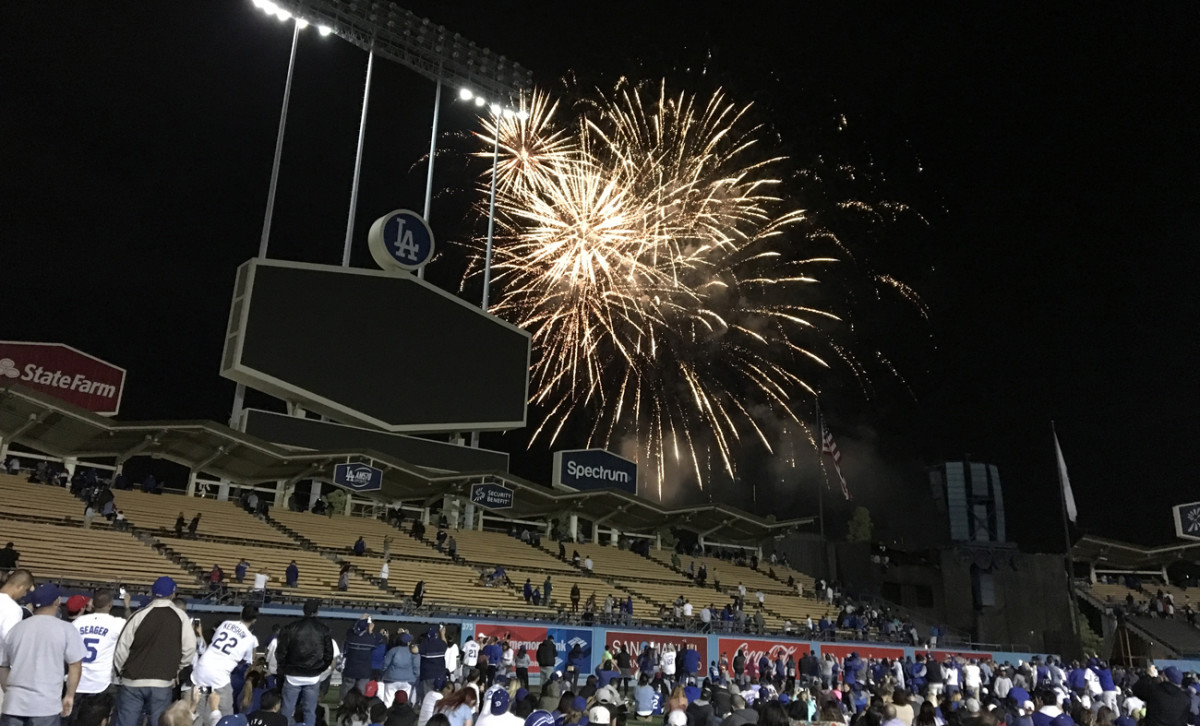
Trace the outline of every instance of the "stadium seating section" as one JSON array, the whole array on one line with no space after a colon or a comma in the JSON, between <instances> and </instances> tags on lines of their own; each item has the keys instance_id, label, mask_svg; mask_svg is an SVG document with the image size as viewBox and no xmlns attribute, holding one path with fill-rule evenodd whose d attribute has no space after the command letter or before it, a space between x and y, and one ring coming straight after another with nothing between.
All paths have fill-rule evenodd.
<instances>
[{"instance_id":1,"label":"stadium seating section","mask_svg":"<svg viewBox=\"0 0 1200 726\"><path fill-rule=\"evenodd\" d=\"M198 512L201 516L197 532L197 536L227 538L240 541L266 542L294 546L294 540L284 533L251 515L232 502L194 497L188 498L169 495L149 494L139 491L114 491L116 505L135 527L153 530L166 537L174 537L174 526L180 513L188 523Z\"/></svg>"},{"instance_id":2,"label":"stadium seating section","mask_svg":"<svg viewBox=\"0 0 1200 726\"><path fill-rule=\"evenodd\" d=\"M580 610L594 592L599 615L609 594L618 602L632 596L635 619L654 622L682 595L694 605L696 619L705 604L720 609L744 583L750 607L759 588L767 595L764 616L769 628L780 628L786 618L798 623L833 611L810 596L798 598L785 582L790 574L805 585L806 595L812 592L812 578L776 566L776 578L719 559L683 557L682 565L706 563L710 578L703 589L671 566L669 552L655 552L648 558L616 547L587 544L568 545L565 562L548 546L533 546L503 532L450 529L458 547L455 561L433 545L437 528L428 526L424 541L411 537L411 519L402 530L380 520L273 510L267 519L254 517L232 502L167 494L152 495L137 491L115 491L116 504L128 520L131 531L115 532L103 517L95 517L90 530L83 527L83 505L64 488L28 484L23 477L0 475L0 539L7 537L22 554L21 564L39 576L75 583L147 585L163 573L177 578L182 591L202 595L209 590L208 574L215 563L225 572L225 587L236 595L250 590L256 571L265 570L269 575L269 597L294 601L312 596L349 605L396 607L410 605L414 585L423 580L427 607L545 618L569 610L572 585L580 586ZM538 607L525 604L521 590L526 578L541 589L548 575L553 583L550 601ZM202 516L195 536L176 537L175 522L181 512L187 522L197 513ZM300 573L297 588L284 586L286 567L295 559ZM488 574L499 564L506 568L511 584L488 582ZM251 564L243 583L234 582L235 566L242 557ZM342 564L351 564L348 590L337 588ZM378 581L385 549L390 556L388 583ZM367 554L353 555L353 543L362 536ZM584 571L582 559L591 556L593 571ZM569 559L575 550L581 554L580 567Z\"/></svg>"}]
</instances>

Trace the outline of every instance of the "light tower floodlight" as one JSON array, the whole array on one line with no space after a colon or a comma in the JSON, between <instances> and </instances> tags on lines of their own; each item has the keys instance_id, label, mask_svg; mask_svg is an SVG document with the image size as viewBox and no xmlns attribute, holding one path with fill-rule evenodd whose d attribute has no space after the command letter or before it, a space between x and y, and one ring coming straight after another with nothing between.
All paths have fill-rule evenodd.
<instances>
[{"instance_id":1,"label":"light tower floodlight","mask_svg":"<svg viewBox=\"0 0 1200 726\"><path fill-rule=\"evenodd\" d=\"M520 95L532 88L532 72L503 56L481 47L444 27L389 2L365 0L275 0L277 5L313 23L331 28L331 32L361 48L411 69L436 82L467 89L491 102L516 106Z\"/></svg>"}]
</instances>

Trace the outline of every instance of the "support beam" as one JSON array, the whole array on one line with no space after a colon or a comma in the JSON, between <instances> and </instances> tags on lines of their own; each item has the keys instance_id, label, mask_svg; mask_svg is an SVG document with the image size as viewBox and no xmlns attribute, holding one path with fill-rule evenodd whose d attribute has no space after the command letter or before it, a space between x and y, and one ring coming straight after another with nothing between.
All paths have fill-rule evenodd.
<instances>
[{"instance_id":1,"label":"support beam","mask_svg":"<svg viewBox=\"0 0 1200 726\"><path fill-rule=\"evenodd\" d=\"M629 508L630 504L626 503L619 506L602 517L593 520L593 524L596 525L602 524L623 513Z\"/></svg>"},{"instance_id":2,"label":"support beam","mask_svg":"<svg viewBox=\"0 0 1200 726\"><path fill-rule=\"evenodd\" d=\"M49 415L49 411L45 411L39 414L30 414L27 420L15 429L7 434L0 434L0 462L7 454L9 445L31 428L39 424Z\"/></svg>"},{"instance_id":3,"label":"support beam","mask_svg":"<svg viewBox=\"0 0 1200 726\"><path fill-rule=\"evenodd\" d=\"M730 520L724 520L722 523L709 529L699 533L699 537L703 538L715 533L716 532L730 524Z\"/></svg>"},{"instance_id":4,"label":"support beam","mask_svg":"<svg viewBox=\"0 0 1200 726\"><path fill-rule=\"evenodd\" d=\"M154 435L145 435L143 441L127 450L117 457L118 464L122 464L137 455L154 446L158 445L160 436L166 432L164 431Z\"/></svg>"},{"instance_id":5,"label":"support beam","mask_svg":"<svg viewBox=\"0 0 1200 726\"><path fill-rule=\"evenodd\" d=\"M314 480L311 484L308 507L310 512L320 498L322 489L322 485L320 481Z\"/></svg>"},{"instance_id":6,"label":"support beam","mask_svg":"<svg viewBox=\"0 0 1200 726\"><path fill-rule=\"evenodd\" d=\"M578 542L578 514L574 513L568 514L568 533L572 542Z\"/></svg>"}]
</instances>

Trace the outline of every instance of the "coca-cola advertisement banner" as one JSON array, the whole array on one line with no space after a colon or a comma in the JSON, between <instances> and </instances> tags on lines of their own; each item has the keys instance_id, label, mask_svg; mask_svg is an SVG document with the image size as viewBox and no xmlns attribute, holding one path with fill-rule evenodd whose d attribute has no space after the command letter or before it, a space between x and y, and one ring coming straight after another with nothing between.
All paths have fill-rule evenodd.
<instances>
[{"instance_id":1,"label":"coca-cola advertisement banner","mask_svg":"<svg viewBox=\"0 0 1200 726\"><path fill-rule=\"evenodd\" d=\"M114 415L119 411L126 370L63 344L5 341L0 341L0 385L7 383L18 383L95 413L105 415Z\"/></svg>"},{"instance_id":2,"label":"coca-cola advertisement banner","mask_svg":"<svg viewBox=\"0 0 1200 726\"><path fill-rule=\"evenodd\" d=\"M689 647L698 651L702 670L707 669L709 661L708 646L708 637L701 635L680 635L668 633L656 633L621 631L606 631L606 645L612 648L616 645L624 645L634 658L647 644L658 651L663 644L671 644L678 647L685 644Z\"/></svg>"},{"instance_id":3,"label":"coca-cola advertisement banner","mask_svg":"<svg viewBox=\"0 0 1200 726\"><path fill-rule=\"evenodd\" d=\"M797 662L811 650L811 644L806 642L782 641L763 639L737 638L721 637L719 641L720 656L726 656L732 661L739 649L743 651L745 657L756 662L764 653L773 663L777 655L782 655L784 662L791 655Z\"/></svg>"}]
</instances>

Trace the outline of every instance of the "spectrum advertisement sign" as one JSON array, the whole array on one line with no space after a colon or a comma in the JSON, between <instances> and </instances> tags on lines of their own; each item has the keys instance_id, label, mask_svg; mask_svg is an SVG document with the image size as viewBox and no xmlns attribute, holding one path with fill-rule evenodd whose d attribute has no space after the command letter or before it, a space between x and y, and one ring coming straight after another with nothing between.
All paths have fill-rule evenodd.
<instances>
[{"instance_id":1,"label":"spectrum advertisement sign","mask_svg":"<svg viewBox=\"0 0 1200 726\"><path fill-rule=\"evenodd\" d=\"M477 642L484 637L496 637L509 642L516 652L521 646L525 647L532 662L529 669L530 673L540 673L536 660L537 650L548 634L553 637L557 650L555 669L564 671L568 652L578 643L587 664L592 662L592 629L550 628L535 626L502 625L478 623L474 630Z\"/></svg>"},{"instance_id":2,"label":"spectrum advertisement sign","mask_svg":"<svg viewBox=\"0 0 1200 726\"><path fill-rule=\"evenodd\" d=\"M18 383L94 413L105 415L117 415L122 397L126 370L63 344L0 341L0 384Z\"/></svg>"},{"instance_id":3,"label":"spectrum advertisement sign","mask_svg":"<svg viewBox=\"0 0 1200 726\"><path fill-rule=\"evenodd\" d=\"M578 491L611 488L622 490L637 495L637 463L601 449L588 450L571 450L555 452L552 483L555 488Z\"/></svg>"}]
</instances>

